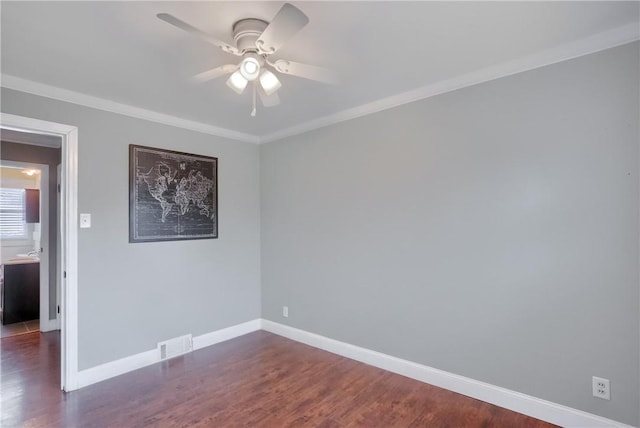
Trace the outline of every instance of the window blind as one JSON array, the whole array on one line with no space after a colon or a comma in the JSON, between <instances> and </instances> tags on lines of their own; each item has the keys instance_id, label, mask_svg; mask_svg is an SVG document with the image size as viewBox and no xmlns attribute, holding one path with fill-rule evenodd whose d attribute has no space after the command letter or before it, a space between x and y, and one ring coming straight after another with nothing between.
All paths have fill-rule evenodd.
<instances>
[{"instance_id":1,"label":"window blind","mask_svg":"<svg viewBox=\"0 0 640 428\"><path fill-rule=\"evenodd\" d=\"M5 188L0 188L0 237L3 239L26 239L25 206L25 193L24 189Z\"/></svg>"}]
</instances>

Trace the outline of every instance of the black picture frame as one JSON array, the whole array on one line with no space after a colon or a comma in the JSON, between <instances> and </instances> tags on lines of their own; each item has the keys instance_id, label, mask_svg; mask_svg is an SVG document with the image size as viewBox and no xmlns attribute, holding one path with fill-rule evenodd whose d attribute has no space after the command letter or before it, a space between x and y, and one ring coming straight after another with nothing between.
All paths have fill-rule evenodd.
<instances>
[{"instance_id":1,"label":"black picture frame","mask_svg":"<svg viewBox=\"0 0 640 428\"><path fill-rule=\"evenodd\" d=\"M129 148L129 242L131 243L218 238L218 158L131 144Z\"/></svg>"}]
</instances>

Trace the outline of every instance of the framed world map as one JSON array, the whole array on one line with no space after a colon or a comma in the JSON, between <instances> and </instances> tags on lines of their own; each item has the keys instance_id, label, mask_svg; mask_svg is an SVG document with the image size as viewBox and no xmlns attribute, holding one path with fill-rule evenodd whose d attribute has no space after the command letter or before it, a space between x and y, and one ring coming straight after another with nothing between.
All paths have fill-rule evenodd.
<instances>
[{"instance_id":1,"label":"framed world map","mask_svg":"<svg viewBox=\"0 0 640 428\"><path fill-rule=\"evenodd\" d=\"M217 158L135 145L129 145L130 170L129 181L129 242L134 243L173 240L198 239L210 239L218 237L218 213Z\"/></svg>"}]
</instances>

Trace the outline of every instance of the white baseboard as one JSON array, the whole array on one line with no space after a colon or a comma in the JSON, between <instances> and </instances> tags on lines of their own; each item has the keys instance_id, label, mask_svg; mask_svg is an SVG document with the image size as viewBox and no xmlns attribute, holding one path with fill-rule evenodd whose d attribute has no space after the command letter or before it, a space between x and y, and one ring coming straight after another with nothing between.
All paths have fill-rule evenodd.
<instances>
[{"instance_id":1,"label":"white baseboard","mask_svg":"<svg viewBox=\"0 0 640 428\"><path fill-rule=\"evenodd\" d=\"M364 348L264 319L258 319L194 337L193 348L197 350L262 329L269 332L348 358L477 399L554 424L566 427L585 428L617 427L632 428L628 425L582 411L500 387ZM87 369L78 372L78 389L161 361L157 348Z\"/></svg>"},{"instance_id":2,"label":"white baseboard","mask_svg":"<svg viewBox=\"0 0 640 428\"><path fill-rule=\"evenodd\" d=\"M193 349L196 350L244 335L261 329L261 319L256 319L247 322L226 328L194 337L193 340Z\"/></svg>"},{"instance_id":3,"label":"white baseboard","mask_svg":"<svg viewBox=\"0 0 640 428\"><path fill-rule=\"evenodd\" d=\"M161 361L157 348L136 354L87 369L82 370L77 373L77 388L81 388L111 378L157 363ZM196 350L258 330L261 328L261 319L256 319L247 322L198 336L193 338L193 349Z\"/></svg>"},{"instance_id":4,"label":"white baseboard","mask_svg":"<svg viewBox=\"0 0 640 428\"><path fill-rule=\"evenodd\" d=\"M81 388L136 370L155 363L159 362L160 358L157 349L151 350L129 356L124 358L99 365L91 368L78 371L77 376L77 388Z\"/></svg>"},{"instance_id":5,"label":"white baseboard","mask_svg":"<svg viewBox=\"0 0 640 428\"><path fill-rule=\"evenodd\" d=\"M628 425L582 411L497 386L416 363L305 331L271 321L263 319L261 325L263 330L342 356L423 382L449 390L554 424L566 427L584 428L615 427L633 428Z\"/></svg>"},{"instance_id":6,"label":"white baseboard","mask_svg":"<svg viewBox=\"0 0 640 428\"><path fill-rule=\"evenodd\" d=\"M60 328L58 319L54 319L52 320L48 320L44 324L41 320L39 328L41 332L47 332L57 330L61 329Z\"/></svg>"}]
</instances>

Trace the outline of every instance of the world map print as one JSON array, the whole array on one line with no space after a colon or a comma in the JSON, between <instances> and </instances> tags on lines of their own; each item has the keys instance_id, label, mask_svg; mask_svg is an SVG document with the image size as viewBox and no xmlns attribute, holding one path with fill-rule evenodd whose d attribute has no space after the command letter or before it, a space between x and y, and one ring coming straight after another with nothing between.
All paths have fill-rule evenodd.
<instances>
[{"instance_id":1,"label":"world map print","mask_svg":"<svg viewBox=\"0 0 640 428\"><path fill-rule=\"evenodd\" d=\"M130 145L130 242L188 239L217 238L217 158L195 155L140 146Z\"/></svg>"}]
</instances>

